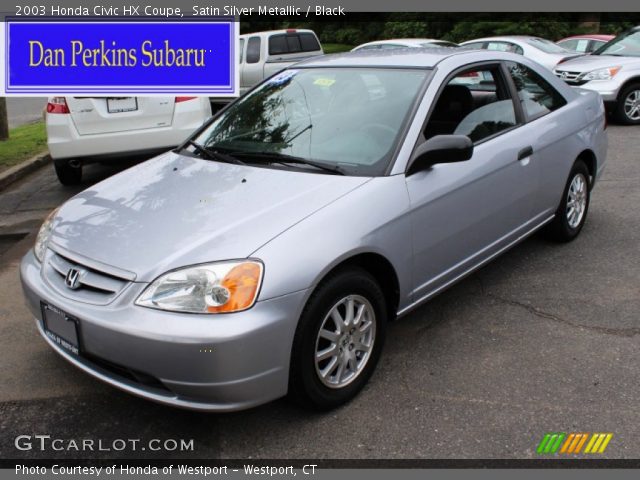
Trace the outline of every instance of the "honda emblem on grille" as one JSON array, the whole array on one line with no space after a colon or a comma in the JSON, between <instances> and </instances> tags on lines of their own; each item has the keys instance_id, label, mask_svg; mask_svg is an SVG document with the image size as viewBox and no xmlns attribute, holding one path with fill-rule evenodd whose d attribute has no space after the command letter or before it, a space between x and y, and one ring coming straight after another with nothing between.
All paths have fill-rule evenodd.
<instances>
[{"instance_id":1,"label":"honda emblem on grille","mask_svg":"<svg viewBox=\"0 0 640 480\"><path fill-rule=\"evenodd\" d=\"M565 71L561 72L561 75L560 75L563 80L567 78L569 74L568 73L567 71Z\"/></svg>"},{"instance_id":2,"label":"honda emblem on grille","mask_svg":"<svg viewBox=\"0 0 640 480\"><path fill-rule=\"evenodd\" d=\"M65 284L69 289L75 290L79 288L80 284L79 279L80 281L80 271L74 268L68 269L65 279Z\"/></svg>"}]
</instances>

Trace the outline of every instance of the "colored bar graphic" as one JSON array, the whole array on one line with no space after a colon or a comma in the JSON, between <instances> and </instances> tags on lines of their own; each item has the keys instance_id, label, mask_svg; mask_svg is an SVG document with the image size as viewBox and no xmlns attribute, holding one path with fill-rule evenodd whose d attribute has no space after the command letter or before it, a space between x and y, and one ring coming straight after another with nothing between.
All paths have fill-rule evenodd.
<instances>
[{"instance_id":1,"label":"colored bar graphic","mask_svg":"<svg viewBox=\"0 0 640 480\"><path fill-rule=\"evenodd\" d=\"M542 454L555 454L562 444L562 442L567 435L564 433L546 433L539 445L537 449L537 453Z\"/></svg>"},{"instance_id":2,"label":"colored bar graphic","mask_svg":"<svg viewBox=\"0 0 640 480\"><path fill-rule=\"evenodd\" d=\"M549 432L544 435L536 450L538 454L553 454L557 453L570 455L583 453L588 454L602 454L606 449L613 436L613 433L575 433ZM586 449L582 450L586 443Z\"/></svg>"},{"instance_id":3,"label":"colored bar graphic","mask_svg":"<svg viewBox=\"0 0 640 480\"><path fill-rule=\"evenodd\" d=\"M605 450L613 436L613 434L612 433L608 433L605 438L601 445L599 450L598 453L604 453Z\"/></svg>"},{"instance_id":4,"label":"colored bar graphic","mask_svg":"<svg viewBox=\"0 0 640 480\"><path fill-rule=\"evenodd\" d=\"M580 453L580 452L588 437L588 434L584 433L582 435L581 433L581 438L575 449L576 450L572 453Z\"/></svg>"},{"instance_id":5,"label":"colored bar graphic","mask_svg":"<svg viewBox=\"0 0 640 480\"><path fill-rule=\"evenodd\" d=\"M570 434L569 434L564 444L563 445L561 450L560 453L567 453L569 447L574 440L574 439L576 435L572 433Z\"/></svg>"},{"instance_id":6,"label":"colored bar graphic","mask_svg":"<svg viewBox=\"0 0 640 480\"><path fill-rule=\"evenodd\" d=\"M544 452L546 446L552 434L546 433L539 445L537 449L537 453L540 454L545 453L547 452Z\"/></svg>"}]
</instances>

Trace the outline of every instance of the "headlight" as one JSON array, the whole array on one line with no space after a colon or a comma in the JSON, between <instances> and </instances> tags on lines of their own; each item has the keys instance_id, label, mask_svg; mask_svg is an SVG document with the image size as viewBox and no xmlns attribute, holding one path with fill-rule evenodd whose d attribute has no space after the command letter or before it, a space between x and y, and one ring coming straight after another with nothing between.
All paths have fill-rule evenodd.
<instances>
[{"instance_id":1,"label":"headlight","mask_svg":"<svg viewBox=\"0 0 640 480\"><path fill-rule=\"evenodd\" d=\"M224 313L237 312L251 308L255 302L261 283L263 275L263 264L257 261L234 261L193 266L169 272L161 276L148 286L136 301L136 305L168 311L195 313Z\"/></svg>"},{"instance_id":2,"label":"headlight","mask_svg":"<svg viewBox=\"0 0 640 480\"><path fill-rule=\"evenodd\" d=\"M609 80L613 78L618 72L621 68L621 66L614 66L616 67L611 67L595 70L587 73L582 76L581 80L587 81L596 80Z\"/></svg>"},{"instance_id":3,"label":"headlight","mask_svg":"<svg viewBox=\"0 0 640 480\"><path fill-rule=\"evenodd\" d=\"M54 219L59 209L55 209L54 211L50 213L43 223L38 233L34 247L34 253L39 262L43 262L44 257L52 229Z\"/></svg>"}]
</instances>

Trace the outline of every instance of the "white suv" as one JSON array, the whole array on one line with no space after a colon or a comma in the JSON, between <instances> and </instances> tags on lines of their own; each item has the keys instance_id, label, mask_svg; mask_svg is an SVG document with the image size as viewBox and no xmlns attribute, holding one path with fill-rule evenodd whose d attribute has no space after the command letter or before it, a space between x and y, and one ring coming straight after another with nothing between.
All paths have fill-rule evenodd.
<instances>
[{"instance_id":1,"label":"white suv","mask_svg":"<svg viewBox=\"0 0 640 480\"><path fill-rule=\"evenodd\" d=\"M640 25L617 37L597 50L593 54L573 59L559 65L554 71L557 76L561 78L569 85L591 90L598 92L602 96L608 111L612 113L617 121L624 124L635 125L640 124Z\"/></svg>"},{"instance_id":2,"label":"white suv","mask_svg":"<svg viewBox=\"0 0 640 480\"><path fill-rule=\"evenodd\" d=\"M81 180L83 163L106 160L124 155L154 153L170 149L181 143L211 116L211 107L207 97L50 97L46 109L46 125L49 151L54 163L57 176L63 185L79 184Z\"/></svg>"}]
</instances>

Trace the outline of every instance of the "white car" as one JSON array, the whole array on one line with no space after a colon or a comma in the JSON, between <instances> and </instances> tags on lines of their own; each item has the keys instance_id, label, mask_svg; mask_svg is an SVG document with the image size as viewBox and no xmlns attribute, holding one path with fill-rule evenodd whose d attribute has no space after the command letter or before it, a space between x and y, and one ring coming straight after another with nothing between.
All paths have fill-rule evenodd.
<instances>
[{"instance_id":1,"label":"white car","mask_svg":"<svg viewBox=\"0 0 640 480\"><path fill-rule=\"evenodd\" d=\"M411 38L407 39L394 39L375 41L362 44L352 49L351 51L372 50L381 50L403 48L426 48L449 47L457 47L458 45L452 42L442 40L423 38Z\"/></svg>"},{"instance_id":2,"label":"white car","mask_svg":"<svg viewBox=\"0 0 640 480\"><path fill-rule=\"evenodd\" d=\"M167 97L49 97L45 115L48 148L59 180L64 186L81 183L83 164L126 155L154 153L169 150L182 142L211 116L211 108L208 98L188 96Z\"/></svg>"},{"instance_id":3,"label":"white car","mask_svg":"<svg viewBox=\"0 0 640 480\"><path fill-rule=\"evenodd\" d=\"M495 51L501 51L510 52L522 55L538 63L551 70L557 65L580 55L566 49L548 40L539 37L529 36L517 36L507 36L480 38L461 43L460 46L465 47Z\"/></svg>"}]
</instances>

